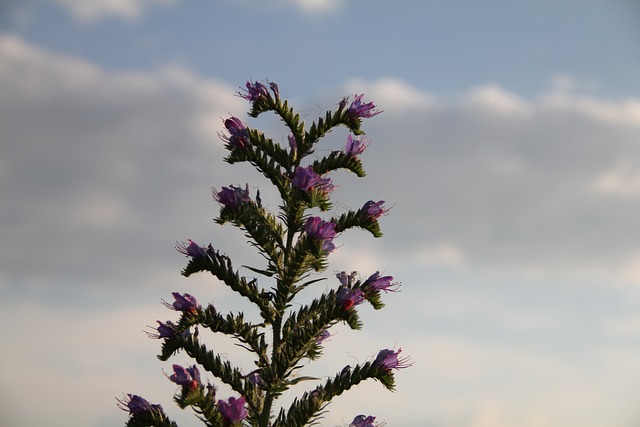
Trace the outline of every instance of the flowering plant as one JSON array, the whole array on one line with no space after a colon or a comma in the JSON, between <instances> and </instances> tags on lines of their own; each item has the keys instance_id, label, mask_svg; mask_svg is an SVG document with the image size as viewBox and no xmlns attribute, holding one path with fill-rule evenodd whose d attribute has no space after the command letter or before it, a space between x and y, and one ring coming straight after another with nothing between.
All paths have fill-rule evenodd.
<instances>
[{"instance_id":1,"label":"flowering plant","mask_svg":"<svg viewBox=\"0 0 640 427\"><path fill-rule=\"evenodd\" d=\"M328 175L337 169L345 169L362 178L365 174L359 157L368 145L360 128L362 119L380 114L373 103L364 103L358 94L348 106L348 98L343 98L335 111L329 111L308 129L287 102L281 99L277 85L247 82L246 90L238 94L251 103L250 116L255 117L270 110L280 117L290 130L287 149L235 117L223 121L228 134L220 135L229 153L225 159L227 163L249 162L276 187L282 202L277 215L264 208L258 193L253 200L248 187L230 186L212 192L221 208L217 223L229 223L244 230L249 242L267 261L263 267L242 266L273 285L270 289L260 285L258 278L249 279L234 268L230 258L211 245L202 246L191 240L176 245L177 250L190 259L182 274L187 277L197 272L208 272L257 307L262 321L258 325L247 321L242 313L221 314L212 304L203 307L191 294L172 293L174 302L164 302L165 306L180 313L179 321L159 321L148 336L162 340L161 360L165 361L181 350L197 362L188 368L175 364L168 379L180 387L173 400L182 408L191 407L207 426L302 427L316 422L332 399L367 379L377 380L390 390L395 390L393 370L410 366L408 358L399 358L400 350L383 349L371 360L342 370L274 414L276 401L284 392L302 381L317 381L321 379L295 375L306 359L311 361L321 356L324 342L335 323L344 322L354 330L362 327L356 306L366 301L376 309L382 309L381 292L395 292L399 286L391 276L382 276L377 271L362 281L356 273L338 272L336 286L308 304L293 306L298 292L323 279L310 278L310 273L326 271L328 256L337 249L333 240L341 233L355 227L369 231L374 237L382 236L377 219L387 212L383 201L368 201L358 210L327 219L308 213L315 208L322 213L331 209L330 194L334 187ZM254 356L256 369L247 373L205 346L199 339L199 330L229 335ZM160 407L137 395L127 394L118 403L129 415L127 426L177 426ZM343 125L350 129L345 148L310 162L306 161L321 138L334 128ZM218 398L216 386L202 383L200 368L226 385L236 394L225 399ZM356 415L350 426L379 426L372 415Z\"/></svg>"}]
</instances>

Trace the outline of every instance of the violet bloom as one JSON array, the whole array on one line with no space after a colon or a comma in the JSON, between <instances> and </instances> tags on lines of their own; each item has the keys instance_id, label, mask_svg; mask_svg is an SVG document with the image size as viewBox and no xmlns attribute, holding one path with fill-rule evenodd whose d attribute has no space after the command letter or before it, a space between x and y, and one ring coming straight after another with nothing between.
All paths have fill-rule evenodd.
<instances>
[{"instance_id":1,"label":"violet bloom","mask_svg":"<svg viewBox=\"0 0 640 427\"><path fill-rule=\"evenodd\" d=\"M292 182L293 185L299 188L303 191L308 191L313 188L327 192L333 191L334 187L331 182L331 178L321 178L313 169L311 165L305 168L301 167L296 168Z\"/></svg>"},{"instance_id":2,"label":"violet bloom","mask_svg":"<svg viewBox=\"0 0 640 427\"><path fill-rule=\"evenodd\" d=\"M295 158L296 154L297 156L297 143L295 137L291 131L288 136L288 141L291 152Z\"/></svg>"},{"instance_id":3,"label":"violet bloom","mask_svg":"<svg viewBox=\"0 0 640 427\"><path fill-rule=\"evenodd\" d=\"M249 135L247 127L243 124L241 120L236 117L232 117L225 120L224 125L228 132L229 132L229 136L223 135L221 133L221 139L229 144L238 148L245 148L249 143Z\"/></svg>"},{"instance_id":4,"label":"violet bloom","mask_svg":"<svg viewBox=\"0 0 640 427\"><path fill-rule=\"evenodd\" d=\"M258 385L263 382L262 381L260 374L257 372L252 372L254 373L249 374L247 378L247 380L251 383L255 385Z\"/></svg>"},{"instance_id":5,"label":"violet bloom","mask_svg":"<svg viewBox=\"0 0 640 427\"><path fill-rule=\"evenodd\" d=\"M361 101L364 94L355 95L354 99L348 109L347 114L353 117L360 118L370 118L382 112L374 109L377 107L371 102L364 104Z\"/></svg>"},{"instance_id":6,"label":"violet bloom","mask_svg":"<svg viewBox=\"0 0 640 427\"><path fill-rule=\"evenodd\" d=\"M318 217L310 217L305 224L303 230L305 231L309 238L321 242L321 247L322 251L329 253L335 249L335 246L332 241L336 234L335 228L336 224L333 222L326 222Z\"/></svg>"},{"instance_id":7,"label":"violet bloom","mask_svg":"<svg viewBox=\"0 0 640 427\"><path fill-rule=\"evenodd\" d=\"M381 290L387 292L396 292L400 285L400 284L396 282L392 282L393 278L392 276L384 276L380 277L380 273L376 272L367 279L363 285L367 290Z\"/></svg>"},{"instance_id":8,"label":"violet bloom","mask_svg":"<svg viewBox=\"0 0 640 427\"><path fill-rule=\"evenodd\" d=\"M386 203L382 200L377 202L371 201L367 201L361 209L362 213L363 212L372 219L377 219L384 214L388 213L388 209L385 209L383 205Z\"/></svg>"},{"instance_id":9,"label":"violet bloom","mask_svg":"<svg viewBox=\"0 0 640 427\"><path fill-rule=\"evenodd\" d=\"M190 239L188 239L189 244L188 245L183 242L176 242L175 248L181 253L185 255L185 256L189 256L193 258L200 258L208 256L206 250Z\"/></svg>"},{"instance_id":10,"label":"violet bloom","mask_svg":"<svg viewBox=\"0 0 640 427\"><path fill-rule=\"evenodd\" d=\"M230 397L227 403L223 400L218 400L218 407L219 411L223 418L225 425L232 425L241 421L248 415L247 411L245 407L246 399L242 396L238 398Z\"/></svg>"},{"instance_id":11,"label":"violet bloom","mask_svg":"<svg viewBox=\"0 0 640 427\"><path fill-rule=\"evenodd\" d=\"M143 413L148 411L154 409L162 410L160 405L154 404L155 405L150 404L147 400L137 395L128 394L122 399L117 399L119 408L128 412L133 415Z\"/></svg>"},{"instance_id":12,"label":"violet bloom","mask_svg":"<svg viewBox=\"0 0 640 427\"><path fill-rule=\"evenodd\" d=\"M171 292L175 300L172 304L163 301L165 306L173 310L177 311L195 313L196 310L200 308L200 304L197 302L196 298L187 293L181 295L177 292Z\"/></svg>"},{"instance_id":13,"label":"violet bloom","mask_svg":"<svg viewBox=\"0 0 640 427\"><path fill-rule=\"evenodd\" d=\"M176 329L176 325L170 321L165 322L157 321L159 326L154 329L158 333L152 332L146 332L149 337L154 339L171 338L175 336Z\"/></svg>"},{"instance_id":14,"label":"violet bloom","mask_svg":"<svg viewBox=\"0 0 640 427\"><path fill-rule=\"evenodd\" d=\"M401 353L402 349L401 348L396 352L389 349L381 350L374 361L374 365L380 366L387 370L394 369L402 369L411 366L411 363L409 363L409 357L404 358L400 358L397 356Z\"/></svg>"},{"instance_id":15,"label":"violet bloom","mask_svg":"<svg viewBox=\"0 0 640 427\"><path fill-rule=\"evenodd\" d=\"M345 149L345 153L349 156L354 157L358 155L363 153L366 148L367 148L368 144L366 137L362 136L353 137L350 133L347 137L347 141Z\"/></svg>"},{"instance_id":16,"label":"violet bloom","mask_svg":"<svg viewBox=\"0 0 640 427\"><path fill-rule=\"evenodd\" d=\"M355 279L357 275L356 271L351 272L348 276L345 271L343 271L336 274L336 276L343 286L350 286L351 284Z\"/></svg>"},{"instance_id":17,"label":"violet bloom","mask_svg":"<svg viewBox=\"0 0 640 427\"><path fill-rule=\"evenodd\" d=\"M365 298L364 292L359 289L351 289L342 285L337 292L337 302L344 310L348 310L350 308L363 302Z\"/></svg>"},{"instance_id":18,"label":"violet bloom","mask_svg":"<svg viewBox=\"0 0 640 427\"><path fill-rule=\"evenodd\" d=\"M278 85L274 82L270 82L269 84L272 91L276 97L279 97L279 89Z\"/></svg>"},{"instance_id":19,"label":"violet bloom","mask_svg":"<svg viewBox=\"0 0 640 427\"><path fill-rule=\"evenodd\" d=\"M332 336L327 329L325 329L316 336L316 344L321 344Z\"/></svg>"},{"instance_id":20,"label":"violet bloom","mask_svg":"<svg viewBox=\"0 0 640 427\"><path fill-rule=\"evenodd\" d=\"M228 187L222 187L222 190L218 192L214 189L212 189L213 196L216 201L225 207L236 207L243 202L251 201L249 193L248 183L245 188L237 187L232 185Z\"/></svg>"},{"instance_id":21,"label":"violet bloom","mask_svg":"<svg viewBox=\"0 0 640 427\"><path fill-rule=\"evenodd\" d=\"M254 101L259 99L261 97L266 97L269 95L266 87L262 83L256 82L247 81L245 87L246 85L246 93L239 93L240 97L250 101Z\"/></svg>"},{"instance_id":22,"label":"violet bloom","mask_svg":"<svg viewBox=\"0 0 640 427\"><path fill-rule=\"evenodd\" d=\"M192 390L198 387L201 383L199 370L198 370L196 365L186 369L179 365L175 364L173 366L174 373L168 378L173 382L186 388Z\"/></svg>"},{"instance_id":23,"label":"violet bloom","mask_svg":"<svg viewBox=\"0 0 640 427\"><path fill-rule=\"evenodd\" d=\"M350 427L375 427L374 423L375 419L376 418L372 416L358 415L358 417L357 415L349 426Z\"/></svg>"}]
</instances>

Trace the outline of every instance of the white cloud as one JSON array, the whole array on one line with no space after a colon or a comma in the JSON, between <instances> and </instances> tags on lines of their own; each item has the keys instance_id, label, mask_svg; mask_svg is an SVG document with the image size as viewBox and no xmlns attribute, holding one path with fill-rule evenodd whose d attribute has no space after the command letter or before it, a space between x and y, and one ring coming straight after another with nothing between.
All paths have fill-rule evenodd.
<instances>
[{"instance_id":1,"label":"white cloud","mask_svg":"<svg viewBox=\"0 0 640 427\"><path fill-rule=\"evenodd\" d=\"M432 107L436 104L436 100L432 95L425 93L403 81L395 78L384 78L371 82L360 79L351 80L346 86L346 92L353 94L366 94L366 103L374 99L377 106L385 106L381 109L388 109L387 114L398 114L407 109L423 109Z\"/></svg>"},{"instance_id":2,"label":"white cloud","mask_svg":"<svg viewBox=\"0 0 640 427\"><path fill-rule=\"evenodd\" d=\"M158 5L165 6L174 4L177 0L50 0L69 11L75 19L82 23L90 23L105 18L112 17L116 17L128 20L136 20L143 14L145 8Z\"/></svg>"},{"instance_id":3,"label":"white cloud","mask_svg":"<svg viewBox=\"0 0 640 427\"><path fill-rule=\"evenodd\" d=\"M489 84L472 89L467 95L463 102L473 109L486 109L492 111L509 115L526 116L529 111L529 107L528 103L516 95L508 92L497 84Z\"/></svg>"},{"instance_id":4,"label":"white cloud","mask_svg":"<svg viewBox=\"0 0 640 427\"><path fill-rule=\"evenodd\" d=\"M94 271L94 279L101 277L116 264L123 273L137 274L135 248L155 252L160 266L165 256L175 256L171 242L191 236L184 234L196 232L198 227L186 229L197 209L214 211L215 205L210 197L211 161L222 157L222 144L216 134L223 129L221 119L235 109L238 113L244 109L233 88L219 82L201 79L182 69L170 68L149 74L109 73L80 60L50 55L14 38L4 37L0 41L0 76L3 140L1 161L3 181L0 191L2 197L13 201L4 210L6 220L1 226L9 239L43 248L50 241L49 257L40 261L38 268L29 268L31 277ZM1 249L6 273L24 271L27 260L5 244ZM158 231L165 233L163 238L165 249L152 243ZM196 210L186 202L194 193L201 203ZM210 215L205 214L194 221L209 225ZM227 180L225 168L217 168L220 180ZM119 255L114 257L111 244L118 248ZM162 225L156 221L159 216L165 218ZM60 245L66 247L63 251L54 249Z\"/></svg>"},{"instance_id":5,"label":"white cloud","mask_svg":"<svg viewBox=\"0 0 640 427\"><path fill-rule=\"evenodd\" d=\"M541 103L546 109L563 113L576 113L602 122L635 127L640 127L640 99L630 97L626 99L611 101L596 99L590 97L570 94L563 90L557 92L553 92L542 97Z\"/></svg>"},{"instance_id":6,"label":"white cloud","mask_svg":"<svg viewBox=\"0 0 640 427\"><path fill-rule=\"evenodd\" d=\"M451 244L446 243L432 247L426 245L412 254L412 260L417 263L424 266L441 266L458 268L463 266L465 262L464 256L459 248Z\"/></svg>"},{"instance_id":7,"label":"white cloud","mask_svg":"<svg viewBox=\"0 0 640 427\"><path fill-rule=\"evenodd\" d=\"M458 100L441 100L398 79L349 82L347 93L361 93L387 111L363 124L372 143L362 157L369 175L363 181L339 176L339 199L357 208L363 201L384 199L395 208L380 220L386 237L374 241L364 232L342 237L330 268L358 269L364 274L383 269L403 282L401 293L385 296L388 310L375 320L370 307L362 307L365 329L361 335L342 330L333 339L326 367L367 359L382 347L401 346L417 364L398 374L398 393L389 396L375 382L337 400L330 426L349 420L356 402L361 410L381 411L378 418L410 427L417 407L440 425L470 426L491 423L563 427L578 416L581 426L613 425L631 403L623 400L637 385L637 377L627 375L635 347L614 341L632 335L638 326L625 303L638 297L636 289L607 289L607 299L587 286L571 291L562 280L592 278L594 270L608 286L627 273L638 252L637 220L640 210L638 197L609 197L622 189L634 189L635 165L622 160L640 156L638 128L628 120L607 120L580 105L580 97L567 92L562 109L544 99L526 100L496 85L473 88ZM212 243L235 258L247 254L240 231L211 224L216 212L208 187L248 181L251 187L265 185L262 176L247 173L249 167L229 167L221 161L220 118L247 110L231 85L201 77L177 66L150 73L112 73L85 61L47 53L13 37L0 39L0 123L4 142L0 147L0 197L2 204L1 288L7 325L20 316L29 322L8 332L15 346L4 352L3 365L15 367L2 388L3 397L15 389L28 394L28 386L44 378L55 383L55 397L47 387L35 391L49 406L41 414L59 414L63 423L83 384L90 383L90 401L74 423L89 426L94 417L104 417L103 426L122 419L111 398L126 390L170 398L166 380L150 362L155 354L135 324L154 322L156 310L139 303L140 292L157 302L172 289L190 289L202 301L214 300L221 311L231 304L206 275L184 281L177 275L184 261L172 248L173 240L190 238ZM555 281L545 287L522 279L530 270ZM638 100L600 101L613 111L623 111ZM83 298L91 300L85 311L77 307L68 314L52 305L77 304ZM59 332L84 338L65 347L58 343ZM485 286L500 273L509 286ZM459 280L475 283L476 287L449 289ZM21 305L28 297L50 302ZM102 310L99 304L127 303ZM41 424L41 415L33 413L33 424ZM51 352L38 353L37 341Z\"/></svg>"},{"instance_id":8,"label":"white cloud","mask_svg":"<svg viewBox=\"0 0 640 427\"><path fill-rule=\"evenodd\" d=\"M324 13L335 12L341 8L344 0L278 0L282 3L296 7L306 14L311 14Z\"/></svg>"},{"instance_id":9,"label":"white cloud","mask_svg":"<svg viewBox=\"0 0 640 427\"><path fill-rule=\"evenodd\" d=\"M620 262L638 251L637 218L640 213L640 200L635 197L638 185L634 163L627 160L640 157L639 129L634 123L633 106L640 103L639 99L591 100L599 108L584 108L583 96L566 93L562 109L549 101L555 94L526 101L496 85L472 88L459 99L435 99L423 91L400 84L405 90L381 90L391 86L383 80L348 85L347 90L361 90L385 112L365 122L364 129L372 142L364 158L369 175L364 183L370 195L397 204L390 215L382 221L385 238L408 251L398 253L398 267L415 266L415 254L430 251L441 242L450 242L464 261L458 267L533 278L556 277L605 282L625 280ZM607 193L626 197L602 197ZM611 113L600 113L600 107Z\"/></svg>"},{"instance_id":10,"label":"white cloud","mask_svg":"<svg viewBox=\"0 0 640 427\"><path fill-rule=\"evenodd\" d=\"M626 159L613 168L602 173L595 178L592 187L595 192L602 194L622 197L627 198L631 198L640 196L640 169L633 164L630 159Z\"/></svg>"}]
</instances>

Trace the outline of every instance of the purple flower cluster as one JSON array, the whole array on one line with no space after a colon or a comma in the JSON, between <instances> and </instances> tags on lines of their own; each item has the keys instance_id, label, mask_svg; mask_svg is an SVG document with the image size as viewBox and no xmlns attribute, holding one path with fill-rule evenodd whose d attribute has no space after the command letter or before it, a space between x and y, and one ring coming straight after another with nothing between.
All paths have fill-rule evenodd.
<instances>
[{"instance_id":1,"label":"purple flower cluster","mask_svg":"<svg viewBox=\"0 0 640 427\"><path fill-rule=\"evenodd\" d=\"M384 214L388 213L388 209L385 209L383 205L386 203L382 200L377 202L371 201L366 202L362 208L361 207L361 212L368 216L371 220L377 219Z\"/></svg>"},{"instance_id":2,"label":"purple flower cluster","mask_svg":"<svg viewBox=\"0 0 640 427\"><path fill-rule=\"evenodd\" d=\"M393 350L389 349L381 350L374 361L374 365L380 366L387 370L396 369L400 369L407 368L413 364L409 363L410 359L409 357L401 358L398 357L402 350L400 347L397 352Z\"/></svg>"},{"instance_id":3,"label":"purple flower cluster","mask_svg":"<svg viewBox=\"0 0 640 427\"><path fill-rule=\"evenodd\" d=\"M363 286L367 291L372 290L390 292L395 292L399 289L400 284L396 282L392 282L394 277L390 276L383 276L381 277L379 272L376 272L369 277L364 283Z\"/></svg>"},{"instance_id":4,"label":"purple flower cluster","mask_svg":"<svg viewBox=\"0 0 640 427\"><path fill-rule=\"evenodd\" d=\"M247 81L245 85L245 92L239 92L238 95L243 98L247 100L252 102L258 100L262 98L267 98L269 94L267 87L263 84L259 82L255 82ZM277 83L272 82L268 85L277 99L279 96L279 89Z\"/></svg>"},{"instance_id":5,"label":"purple flower cluster","mask_svg":"<svg viewBox=\"0 0 640 427\"><path fill-rule=\"evenodd\" d=\"M230 134L228 136L221 134L220 136L222 140L233 146L241 149L246 147L249 143L249 134L247 128L241 120L236 117L232 117L225 120L224 125L227 130Z\"/></svg>"},{"instance_id":6,"label":"purple flower cluster","mask_svg":"<svg viewBox=\"0 0 640 427\"><path fill-rule=\"evenodd\" d=\"M364 95L360 94L355 96L347 111L347 115L358 118L369 118L374 116L382 112L375 109L376 107L373 102L371 102L364 104L361 101Z\"/></svg>"},{"instance_id":7,"label":"purple flower cluster","mask_svg":"<svg viewBox=\"0 0 640 427\"><path fill-rule=\"evenodd\" d=\"M292 180L292 184L303 191L308 191L313 188L323 191L327 193L333 190L334 188L330 178L323 178L316 173L311 166L306 167L297 167L294 173L294 176Z\"/></svg>"},{"instance_id":8,"label":"purple flower cluster","mask_svg":"<svg viewBox=\"0 0 640 427\"><path fill-rule=\"evenodd\" d=\"M350 427L377 427L374 425L375 417L371 416L360 415L356 416L349 426Z\"/></svg>"},{"instance_id":9,"label":"purple flower cluster","mask_svg":"<svg viewBox=\"0 0 640 427\"><path fill-rule=\"evenodd\" d=\"M156 339L171 338L175 336L177 324L176 326L172 321L162 322L158 320L157 322L159 326L153 330L157 332L147 332L147 335L151 338Z\"/></svg>"},{"instance_id":10,"label":"purple flower cluster","mask_svg":"<svg viewBox=\"0 0 640 427\"><path fill-rule=\"evenodd\" d=\"M355 279L358 273L354 271L347 275L345 271L340 272L335 275L343 286L351 286L351 284Z\"/></svg>"},{"instance_id":11,"label":"purple flower cluster","mask_svg":"<svg viewBox=\"0 0 640 427\"><path fill-rule=\"evenodd\" d=\"M170 303L163 301L164 305L169 308L176 311L195 313L197 309L199 309L201 305L197 302L196 298L186 293L182 295L177 292L171 292L175 300L173 303Z\"/></svg>"},{"instance_id":12,"label":"purple flower cluster","mask_svg":"<svg viewBox=\"0 0 640 427\"><path fill-rule=\"evenodd\" d=\"M345 153L349 156L354 157L360 154L362 154L369 144L365 136L361 136L353 137L350 133L347 137L347 142L345 148Z\"/></svg>"},{"instance_id":13,"label":"purple flower cluster","mask_svg":"<svg viewBox=\"0 0 640 427\"><path fill-rule=\"evenodd\" d=\"M215 200L219 203L225 207L236 207L240 204L244 202L251 201L248 184L247 183L245 188L237 187L232 185L228 187L222 187L222 190L218 192L216 189L212 188L212 193Z\"/></svg>"},{"instance_id":14,"label":"purple flower cluster","mask_svg":"<svg viewBox=\"0 0 640 427\"><path fill-rule=\"evenodd\" d=\"M206 257L207 253L205 249L190 239L188 239L188 245L183 242L176 242L175 248L181 253L185 255L185 256L189 256L193 258L197 258Z\"/></svg>"},{"instance_id":15,"label":"purple flower cluster","mask_svg":"<svg viewBox=\"0 0 640 427\"><path fill-rule=\"evenodd\" d=\"M239 96L252 102L262 97L268 97L269 93L267 87L261 83L255 82L247 81L245 86L246 88L246 93L239 92ZM272 88L273 86L276 84L272 84ZM276 86L275 86L277 91L277 84Z\"/></svg>"},{"instance_id":16,"label":"purple flower cluster","mask_svg":"<svg viewBox=\"0 0 640 427\"><path fill-rule=\"evenodd\" d=\"M332 252L335 248L333 241L336 235L335 227L336 227L335 222L327 222L318 217L309 217L303 228L303 229L309 238L320 242L322 251L328 253Z\"/></svg>"},{"instance_id":17,"label":"purple flower cluster","mask_svg":"<svg viewBox=\"0 0 640 427\"><path fill-rule=\"evenodd\" d=\"M189 390L193 390L197 388L201 385L200 374L198 369L196 365L186 369L179 365L175 364L173 366L174 373L168 378L173 382L184 387L185 389Z\"/></svg>"},{"instance_id":18,"label":"purple flower cluster","mask_svg":"<svg viewBox=\"0 0 640 427\"><path fill-rule=\"evenodd\" d=\"M221 415L222 415L225 426L232 425L238 423L244 419L248 415L245 405L246 402L244 397L242 396L238 398L230 397L227 403L223 400L218 400L218 408Z\"/></svg>"},{"instance_id":19,"label":"purple flower cluster","mask_svg":"<svg viewBox=\"0 0 640 427\"><path fill-rule=\"evenodd\" d=\"M128 394L122 399L117 399L118 403L119 401L118 407L123 410L128 411L131 415L139 414L150 411L152 409L163 410L159 404L151 404L145 399L137 395Z\"/></svg>"},{"instance_id":20,"label":"purple flower cluster","mask_svg":"<svg viewBox=\"0 0 640 427\"><path fill-rule=\"evenodd\" d=\"M338 290L337 295L337 304L345 310L347 310L352 307L361 303L365 300L365 295L363 291L359 289L351 289L345 286L341 286Z\"/></svg>"}]
</instances>

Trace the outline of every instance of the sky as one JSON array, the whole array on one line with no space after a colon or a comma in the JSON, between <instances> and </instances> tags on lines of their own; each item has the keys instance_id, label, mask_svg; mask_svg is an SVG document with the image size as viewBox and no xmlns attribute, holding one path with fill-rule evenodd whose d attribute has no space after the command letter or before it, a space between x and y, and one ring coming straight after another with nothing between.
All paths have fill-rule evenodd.
<instances>
[{"instance_id":1,"label":"sky","mask_svg":"<svg viewBox=\"0 0 640 427\"><path fill-rule=\"evenodd\" d=\"M337 271L384 272L402 283L401 292L384 295L384 311L358 306L364 326L360 332L337 326L320 360L308 365L306 373L329 377L346 365L371 360L381 348L401 348L414 365L397 373L394 394L372 381L335 399L321 426L346 426L358 414L373 415L390 427L630 427L640 425L640 5L634 0L443 1L317 0L2 0L0 4L0 316L6 336L1 354L0 424L7 427L124 425L128 416L117 408L115 398L133 392L161 405L181 426L198 425L197 419L171 402L175 387L165 376L173 363L190 363L183 353L165 363L156 359L161 343L144 335L148 325L177 316L161 305L174 291L187 292L223 311L252 309L209 276L181 277L187 260L173 248L176 241L210 242L238 264L260 262L237 229L213 223L219 209L210 188L249 183L252 192L260 188L267 208L278 209L268 182L247 165L227 165L220 135L223 119L234 115L286 145L287 130L274 116L248 118L248 103L236 94L247 80L274 82L309 124L345 97L362 93L385 112L363 122L370 143L362 158L368 176L360 180L340 171L334 175L334 214L358 208L368 200L384 200L391 209L380 221L385 235L379 240L357 230L339 236L324 282L309 290L308 299L339 284L331 277ZM318 156L345 145L347 130L336 129L318 146ZM232 360L247 360L225 337L211 336L208 342Z\"/></svg>"}]
</instances>

